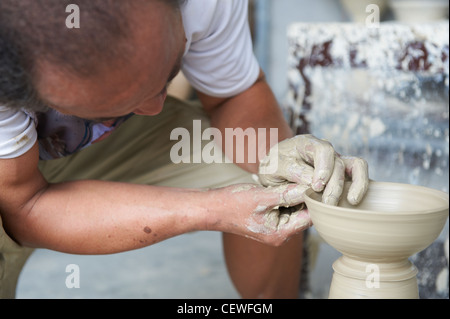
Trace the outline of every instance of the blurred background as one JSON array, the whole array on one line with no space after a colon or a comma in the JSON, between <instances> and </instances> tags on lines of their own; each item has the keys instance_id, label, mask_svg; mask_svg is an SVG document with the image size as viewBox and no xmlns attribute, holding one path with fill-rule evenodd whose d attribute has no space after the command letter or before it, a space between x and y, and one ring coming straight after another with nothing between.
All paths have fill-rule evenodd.
<instances>
[{"instance_id":1,"label":"blurred background","mask_svg":"<svg viewBox=\"0 0 450 319\"><path fill-rule=\"evenodd\" d=\"M296 133L310 133L330 141L341 154L360 156L369 161L371 179L421 185L449 192L448 158L449 152L449 57L448 0L250 0L249 5L249 16L256 55L288 121ZM180 236L141 250L108 256L74 256L43 250L36 250L28 261L21 275L17 291L17 298L238 298L237 294L227 276L221 249L220 233L202 232ZM446 227L434 244L411 258L419 270L420 298L448 298L448 220ZM326 298L332 274L331 263L341 255L322 241L313 228L308 233L303 281L299 298ZM191 89L180 73L169 89L171 94L186 99L193 98ZM81 287L68 289L65 282L69 274L65 268L71 264L79 265Z\"/></svg>"}]
</instances>

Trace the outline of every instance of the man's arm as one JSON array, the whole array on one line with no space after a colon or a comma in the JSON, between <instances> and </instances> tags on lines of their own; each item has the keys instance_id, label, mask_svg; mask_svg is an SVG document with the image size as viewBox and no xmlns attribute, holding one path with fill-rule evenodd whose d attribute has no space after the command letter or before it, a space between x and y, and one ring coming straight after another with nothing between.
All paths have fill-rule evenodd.
<instances>
[{"instance_id":1,"label":"man's arm","mask_svg":"<svg viewBox=\"0 0 450 319\"><path fill-rule=\"evenodd\" d=\"M294 136L292 132L284 118L276 100L270 88L265 79L264 73L261 71L259 76L255 83L247 90L238 95L228 98L217 98L198 92L197 93L206 111L211 116L211 125L221 130L223 138L225 135L225 128L241 128L244 130L248 128L254 128L257 134L259 128L266 129L266 139L260 139L266 144L257 146L258 153L257 161L253 163L246 162L237 164L248 171L254 173L258 173L259 160L266 156L271 146L269 136L270 128L278 128L278 142ZM236 159L237 151L233 151L233 159ZM249 148L247 144L242 149L246 151Z\"/></svg>"},{"instance_id":2,"label":"man's arm","mask_svg":"<svg viewBox=\"0 0 450 319\"><path fill-rule=\"evenodd\" d=\"M278 225L278 221L269 215L272 209L280 205L297 205L296 187L292 187L269 190L253 185L237 185L215 190L200 190L160 187L127 183L87 180L50 184L46 182L38 169L38 148L36 144L30 151L16 159L0 159L0 211L5 229L10 236L22 245L34 247L41 247L69 253L90 254L114 253L143 247L183 233L201 230L212 230L233 233L273 245L279 245L292 235L309 226L309 217L301 215L293 217L288 224ZM260 232L253 231L254 225L260 225Z\"/></svg>"},{"instance_id":3,"label":"man's arm","mask_svg":"<svg viewBox=\"0 0 450 319\"><path fill-rule=\"evenodd\" d=\"M111 253L145 246L182 233L207 227L206 210L202 202L207 196L196 190L186 190L101 181L78 181L55 184L48 184L37 168L38 149L36 144L30 151L16 159L0 160L0 209L5 228L12 237L20 243L29 246L34 246L74 253Z\"/></svg>"}]
</instances>

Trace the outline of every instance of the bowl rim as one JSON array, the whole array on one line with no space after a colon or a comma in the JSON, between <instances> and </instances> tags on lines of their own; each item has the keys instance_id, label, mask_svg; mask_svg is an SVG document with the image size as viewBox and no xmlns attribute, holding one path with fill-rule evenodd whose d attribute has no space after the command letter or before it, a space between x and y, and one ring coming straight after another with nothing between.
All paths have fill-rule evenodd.
<instances>
[{"instance_id":1,"label":"bowl rim","mask_svg":"<svg viewBox=\"0 0 450 319\"><path fill-rule=\"evenodd\" d=\"M408 186L420 191L431 193L436 196L441 198L446 204L436 207L432 209L422 210L399 210L395 212L395 215L408 215L429 214L438 213L447 210L447 214L448 216L449 202L449 195L442 191L435 189L419 185L408 184L404 183L388 182L380 182L371 180L369 186L379 188L384 186L397 187L401 187ZM309 202L322 207L331 210L342 213L351 214L355 213L360 214L371 214L375 213L379 215L393 215L392 211L387 211L371 210L355 208L350 209L333 205L326 204L315 199L309 195L313 193L318 194L311 187L304 192L304 200L307 207ZM353 182L350 181L344 182L347 186ZM311 210L308 211L311 213Z\"/></svg>"}]
</instances>

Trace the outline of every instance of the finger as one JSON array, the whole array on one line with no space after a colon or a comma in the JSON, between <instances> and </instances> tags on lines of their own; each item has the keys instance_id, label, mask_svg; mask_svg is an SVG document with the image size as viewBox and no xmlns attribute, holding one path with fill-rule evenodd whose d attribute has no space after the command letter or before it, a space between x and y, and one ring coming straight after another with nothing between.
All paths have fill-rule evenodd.
<instances>
[{"instance_id":1,"label":"finger","mask_svg":"<svg viewBox=\"0 0 450 319\"><path fill-rule=\"evenodd\" d=\"M368 189L369 184L369 180L368 163L363 159L355 157L346 157L344 156L340 158L344 161L345 169L347 175L351 177L352 181L348 194L347 199L351 204L356 205L360 202L366 193Z\"/></svg>"},{"instance_id":2,"label":"finger","mask_svg":"<svg viewBox=\"0 0 450 319\"><path fill-rule=\"evenodd\" d=\"M279 200L279 206L287 207L291 207L300 204L304 202L304 192L310 187L307 185L289 184L284 187L284 190L281 186L278 191L279 191L280 195Z\"/></svg>"},{"instance_id":3,"label":"finger","mask_svg":"<svg viewBox=\"0 0 450 319\"><path fill-rule=\"evenodd\" d=\"M286 169L282 172L286 180L293 183L304 185L311 186L313 178L314 172L313 167L307 164L302 161L295 159L291 159L288 163Z\"/></svg>"},{"instance_id":4,"label":"finger","mask_svg":"<svg viewBox=\"0 0 450 319\"><path fill-rule=\"evenodd\" d=\"M322 191L329 180L333 172L334 168L334 150L324 147L320 147L315 154L314 165L314 173L312 181L312 189L319 192Z\"/></svg>"},{"instance_id":5,"label":"finger","mask_svg":"<svg viewBox=\"0 0 450 319\"><path fill-rule=\"evenodd\" d=\"M262 193L259 194L256 200L270 208L286 207L290 207L295 206L304 202L304 193L309 187L306 185L299 185L290 183L278 186L273 186L264 188Z\"/></svg>"},{"instance_id":6,"label":"finger","mask_svg":"<svg viewBox=\"0 0 450 319\"><path fill-rule=\"evenodd\" d=\"M278 145L275 145L270 151L268 155L261 160L259 165L258 172L259 179L262 185L266 186L270 186L277 185L285 181L283 177L278 174L279 170L279 162L280 162L279 158Z\"/></svg>"},{"instance_id":7,"label":"finger","mask_svg":"<svg viewBox=\"0 0 450 319\"><path fill-rule=\"evenodd\" d=\"M313 167L300 160L296 158L290 157L288 158L284 158L280 160L279 167L276 178L277 181L289 182L299 184L311 186L314 172Z\"/></svg>"},{"instance_id":8,"label":"finger","mask_svg":"<svg viewBox=\"0 0 450 319\"><path fill-rule=\"evenodd\" d=\"M278 226L280 227L287 223L289 220L290 215L288 214L280 214Z\"/></svg>"},{"instance_id":9,"label":"finger","mask_svg":"<svg viewBox=\"0 0 450 319\"><path fill-rule=\"evenodd\" d=\"M284 232L288 232L292 235L299 232L304 230L312 226L312 222L310 217L309 212L307 209L303 209L295 212L289 215L289 217L288 221L282 224L280 222L278 227L278 231Z\"/></svg>"},{"instance_id":10,"label":"finger","mask_svg":"<svg viewBox=\"0 0 450 319\"><path fill-rule=\"evenodd\" d=\"M268 229L273 231L277 229L279 222L279 218L280 216L278 210L272 210L267 214L265 219L264 226Z\"/></svg>"},{"instance_id":11,"label":"finger","mask_svg":"<svg viewBox=\"0 0 450 319\"><path fill-rule=\"evenodd\" d=\"M331 177L324 190L322 198L322 202L331 205L337 205L341 197L343 190L345 179L345 167L344 163L342 159L336 156L335 160L334 169Z\"/></svg>"},{"instance_id":12,"label":"finger","mask_svg":"<svg viewBox=\"0 0 450 319\"><path fill-rule=\"evenodd\" d=\"M333 146L329 142L315 138L314 136L308 135L302 136L305 140L298 144L299 155L308 163L314 167L314 171L311 186L314 191L318 192L322 191L332 175L334 167L335 153Z\"/></svg>"},{"instance_id":13,"label":"finger","mask_svg":"<svg viewBox=\"0 0 450 319\"><path fill-rule=\"evenodd\" d=\"M291 157L282 157L279 162L277 173L273 175L262 175L262 181L263 185L269 185L274 186L287 183L288 182L306 185L310 186L312 182L313 174L313 168L301 160L297 158Z\"/></svg>"},{"instance_id":14,"label":"finger","mask_svg":"<svg viewBox=\"0 0 450 319\"><path fill-rule=\"evenodd\" d=\"M276 173L277 174L261 174L261 172L258 176L259 178L259 182L264 186L275 186L280 185L286 183L286 181L285 177L280 174Z\"/></svg>"}]
</instances>

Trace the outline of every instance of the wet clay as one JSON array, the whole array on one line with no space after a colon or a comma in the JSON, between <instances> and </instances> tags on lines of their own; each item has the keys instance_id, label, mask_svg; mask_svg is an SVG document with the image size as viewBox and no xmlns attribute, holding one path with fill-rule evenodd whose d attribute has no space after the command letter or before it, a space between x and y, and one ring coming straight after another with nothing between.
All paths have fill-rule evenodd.
<instances>
[{"instance_id":1,"label":"wet clay","mask_svg":"<svg viewBox=\"0 0 450 319\"><path fill-rule=\"evenodd\" d=\"M449 198L447 193L419 186L394 183L370 182L368 191L361 203L355 206L348 203L346 195L351 184L346 182L342 198L337 206L327 205L321 202L321 195L310 189L305 192L305 199L314 227L325 241L343 254L333 265L334 271L328 298L418 298L417 268L407 259L412 255L428 247L440 234L448 217Z\"/></svg>"}]
</instances>

